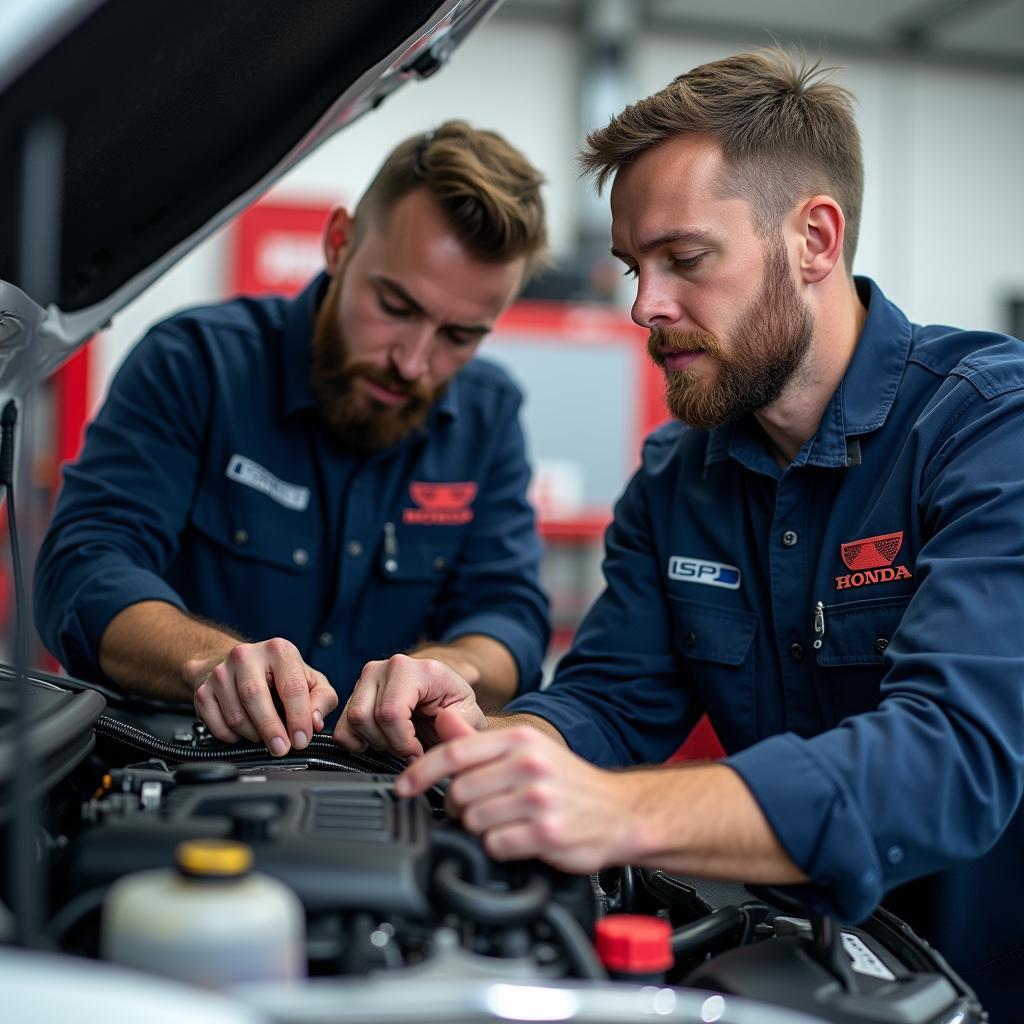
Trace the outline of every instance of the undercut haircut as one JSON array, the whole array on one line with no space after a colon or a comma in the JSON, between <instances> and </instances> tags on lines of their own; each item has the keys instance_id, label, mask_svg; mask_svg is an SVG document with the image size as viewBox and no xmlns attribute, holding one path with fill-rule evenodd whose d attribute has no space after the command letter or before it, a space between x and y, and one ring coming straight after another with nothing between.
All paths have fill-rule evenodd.
<instances>
[{"instance_id":1,"label":"undercut haircut","mask_svg":"<svg viewBox=\"0 0 1024 1024\"><path fill-rule=\"evenodd\" d=\"M457 237L475 258L487 263L506 263L525 257L527 277L550 262L544 206L540 191L544 178L519 150L493 131L475 129L462 120L450 120L431 132L417 134L401 142L387 157L355 208L355 241L359 240L369 224L384 225L395 205L408 194L423 187L434 198Z\"/></svg>"},{"instance_id":2,"label":"undercut haircut","mask_svg":"<svg viewBox=\"0 0 1024 1024\"><path fill-rule=\"evenodd\" d=\"M854 94L827 79L838 69L822 67L821 61L796 60L779 48L770 48L704 64L680 76L660 91L627 107L605 127L590 133L578 159L582 175L593 175L599 195L610 177L641 154L673 138L692 134L714 137L722 150L727 170L720 185L723 198L745 198L750 202L755 231L764 239L777 233L786 214L802 199L824 193L835 199L845 216L844 265L851 272L859 234L864 177L859 134L854 117Z\"/></svg>"}]
</instances>

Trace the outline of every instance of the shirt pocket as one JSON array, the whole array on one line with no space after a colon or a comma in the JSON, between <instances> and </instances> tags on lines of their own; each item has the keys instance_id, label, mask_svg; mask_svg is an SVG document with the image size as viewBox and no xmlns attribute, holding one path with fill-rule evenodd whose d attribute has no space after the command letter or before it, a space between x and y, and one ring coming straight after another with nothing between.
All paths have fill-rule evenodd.
<instances>
[{"instance_id":1,"label":"shirt pocket","mask_svg":"<svg viewBox=\"0 0 1024 1024\"><path fill-rule=\"evenodd\" d=\"M725 749L730 752L750 745L757 740L754 654L752 649L759 618L752 612L707 604L669 594L674 644L688 665L692 682Z\"/></svg>"},{"instance_id":2,"label":"shirt pocket","mask_svg":"<svg viewBox=\"0 0 1024 1024\"><path fill-rule=\"evenodd\" d=\"M238 560L256 563L297 576L307 575L319 564L321 540L293 518L297 514L275 508L253 508L247 502L230 501L213 491L200 491L190 516L190 527L216 547L226 561Z\"/></svg>"},{"instance_id":3,"label":"shirt pocket","mask_svg":"<svg viewBox=\"0 0 1024 1024\"><path fill-rule=\"evenodd\" d=\"M911 597L906 595L824 605L824 632L816 660L818 667L824 670L822 692L825 705L831 705L833 724L849 716L877 708L880 700L880 684L886 670L884 663L887 649L904 615Z\"/></svg>"},{"instance_id":4,"label":"shirt pocket","mask_svg":"<svg viewBox=\"0 0 1024 1024\"><path fill-rule=\"evenodd\" d=\"M446 625L432 622L434 605L456 559L461 530L454 534L442 527L403 527L385 522L369 580L359 608L356 642L365 660L374 660L408 650Z\"/></svg>"}]
</instances>

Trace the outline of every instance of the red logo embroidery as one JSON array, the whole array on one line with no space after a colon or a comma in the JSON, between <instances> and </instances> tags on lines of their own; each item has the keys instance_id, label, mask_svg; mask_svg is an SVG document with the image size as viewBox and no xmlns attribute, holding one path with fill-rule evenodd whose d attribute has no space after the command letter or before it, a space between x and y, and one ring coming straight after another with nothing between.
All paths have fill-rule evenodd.
<instances>
[{"instance_id":1,"label":"red logo embroidery","mask_svg":"<svg viewBox=\"0 0 1024 1024\"><path fill-rule=\"evenodd\" d=\"M408 492L417 507L403 509L403 523L421 525L461 525L472 521L474 517L471 505L477 494L477 484L471 481L461 482L439 483L420 481L412 481Z\"/></svg>"},{"instance_id":2,"label":"red logo embroidery","mask_svg":"<svg viewBox=\"0 0 1024 1024\"><path fill-rule=\"evenodd\" d=\"M891 565L902 546L903 532L895 532L841 544L842 560L851 571L878 568Z\"/></svg>"},{"instance_id":3,"label":"red logo embroidery","mask_svg":"<svg viewBox=\"0 0 1024 1024\"><path fill-rule=\"evenodd\" d=\"M885 583L913 577L906 565L891 566L901 548L904 534L900 531L841 544L842 561L852 573L835 577L836 590L840 590L877 583Z\"/></svg>"}]
</instances>

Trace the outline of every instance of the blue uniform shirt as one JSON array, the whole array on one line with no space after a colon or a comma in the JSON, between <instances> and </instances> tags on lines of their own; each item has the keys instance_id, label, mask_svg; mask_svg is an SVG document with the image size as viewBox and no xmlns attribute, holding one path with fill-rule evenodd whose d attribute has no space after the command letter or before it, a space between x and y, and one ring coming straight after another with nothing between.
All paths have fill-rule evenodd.
<instances>
[{"instance_id":1,"label":"blue uniform shirt","mask_svg":"<svg viewBox=\"0 0 1024 1024\"><path fill-rule=\"evenodd\" d=\"M89 429L81 458L67 469L54 518L38 558L35 593L36 621L44 641L71 673L102 679L97 654L102 633L117 613L137 601L159 599L229 627L251 640L283 635L334 684L344 702L366 661L407 649L423 638L446 642L465 634L486 634L504 644L517 662L521 691L537 685L548 634L546 601L537 584L540 548L526 492L529 477L518 413L521 395L502 370L477 359L455 376L422 429L382 452L363 457L337 449L318 425L308 381L312 321L327 279L320 277L298 299L243 299L182 313L155 327L128 356L112 383L109 398Z\"/></svg>"},{"instance_id":2,"label":"blue uniform shirt","mask_svg":"<svg viewBox=\"0 0 1024 1024\"><path fill-rule=\"evenodd\" d=\"M581 756L607 766L659 762L671 753L704 710L789 855L816 883L802 894L813 905L852 921L865 917L888 890L921 876L934 876L898 893L893 907L921 928L994 1005L1024 964L1024 817L1018 812L1024 768L1024 344L1006 336L911 324L870 281L857 282L869 314L850 366L813 436L784 471L776 464L753 418L704 433L671 423L647 439L642 465L619 502L606 541L606 589L585 619L548 692L521 696L508 708L549 719Z\"/></svg>"}]
</instances>

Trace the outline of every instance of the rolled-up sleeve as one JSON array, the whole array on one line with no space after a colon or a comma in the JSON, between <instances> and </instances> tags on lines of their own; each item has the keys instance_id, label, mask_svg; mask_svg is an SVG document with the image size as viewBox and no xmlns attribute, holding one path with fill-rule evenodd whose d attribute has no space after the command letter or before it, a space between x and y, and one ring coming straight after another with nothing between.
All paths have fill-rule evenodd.
<instances>
[{"instance_id":1,"label":"rolled-up sleeve","mask_svg":"<svg viewBox=\"0 0 1024 1024\"><path fill-rule=\"evenodd\" d=\"M892 886L980 856L998 840L1018 806L1024 786L1024 599L1024 393L1020 383L1000 388L982 380L952 388L944 403L953 408L922 462L917 512L929 532L913 569L918 587L888 648L879 709L847 718L836 727L806 740L787 734L771 737L730 758L730 764L742 775L788 853L819 888L826 907L848 921L864 918Z\"/></svg>"},{"instance_id":2,"label":"rolled-up sleeve","mask_svg":"<svg viewBox=\"0 0 1024 1024\"><path fill-rule=\"evenodd\" d=\"M146 600L161 600L185 609L182 599L160 576L174 555L192 497L198 469L198 453L210 400L208 375L196 348L184 329L165 324L153 331L131 351L112 382L108 400L88 430L80 459L65 469L62 488L49 531L41 547L35 571L34 606L37 629L47 647L71 673L94 678L102 676L98 660L101 637L112 619L127 606Z\"/></svg>"}]
</instances>

